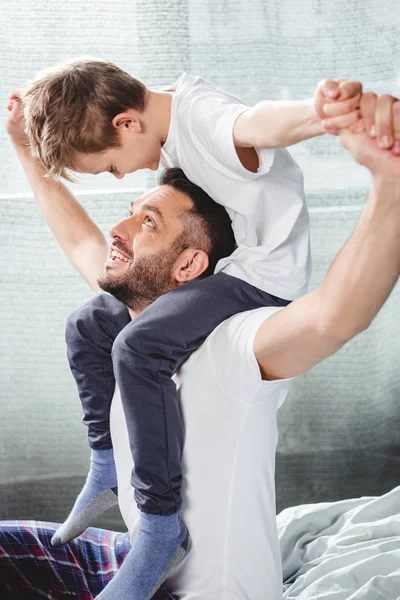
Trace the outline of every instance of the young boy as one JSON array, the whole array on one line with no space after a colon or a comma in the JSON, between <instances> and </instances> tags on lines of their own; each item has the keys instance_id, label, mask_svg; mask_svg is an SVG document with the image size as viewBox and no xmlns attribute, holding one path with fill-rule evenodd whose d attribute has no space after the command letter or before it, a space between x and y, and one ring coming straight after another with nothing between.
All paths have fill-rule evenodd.
<instances>
[{"instance_id":1,"label":"young boy","mask_svg":"<svg viewBox=\"0 0 400 600\"><path fill-rule=\"evenodd\" d=\"M219 323L238 312L264 306L284 306L305 292L310 274L309 225L301 171L285 148L290 145L323 133L321 119L330 113L324 105L331 98L337 100L331 132L355 123L362 86L356 82L321 82L313 99L296 102L263 102L252 108L203 79L184 74L167 91L152 91L113 64L97 59L79 59L44 73L22 90L21 96L25 109L26 129L32 154L40 159L50 176L69 177L67 170L92 173L110 171L118 178L142 168L181 167L188 177L228 210L238 248L215 266L215 275L179 287L179 295L164 294L144 311L132 301L130 307L137 316L132 322L128 310L108 295L97 296L69 319L67 335L71 368L77 382L92 450L91 467L86 484L67 520L54 537L53 544L61 544L82 532L99 513L116 501L114 491L117 483L109 430L109 410L114 388L113 369L121 394L135 467L131 478L141 516L130 554L130 562L147 565L138 578L125 569L118 573L120 589L127 589L134 600L150 598L188 547L188 533L179 519L182 477L180 463L183 439L175 386L171 378L174 371ZM127 254L121 242L106 263L106 271L128 276L136 257ZM148 222L149 235L157 235L157 224ZM100 597L109 598L106 588Z\"/></svg>"}]
</instances>

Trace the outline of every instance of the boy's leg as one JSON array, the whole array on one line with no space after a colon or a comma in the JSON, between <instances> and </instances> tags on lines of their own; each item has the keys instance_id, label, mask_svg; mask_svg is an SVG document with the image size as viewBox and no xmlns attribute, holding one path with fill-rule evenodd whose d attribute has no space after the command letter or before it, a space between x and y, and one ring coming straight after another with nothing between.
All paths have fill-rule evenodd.
<instances>
[{"instance_id":1,"label":"boy's leg","mask_svg":"<svg viewBox=\"0 0 400 600\"><path fill-rule=\"evenodd\" d=\"M234 277L220 273L203 280L193 281L163 295L124 328L115 341L112 351L115 377L120 390L134 463L131 482L135 490L135 498L142 513L129 557L133 564L139 565L141 560L150 567L151 578L147 581L137 573L131 572L129 584L134 598L150 599L157 572L159 577L155 585L160 585L177 559L185 553L188 544L187 533L178 516L181 503L181 458L183 442L183 430L178 407L176 387L171 377L176 368L200 345L213 329L223 321L236 313L265 306L285 306L290 302L273 297ZM105 589L104 600L109 599Z\"/></svg>"},{"instance_id":2,"label":"boy's leg","mask_svg":"<svg viewBox=\"0 0 400 600\"><path fill-rule=\"evenodd\" d=\"M115 382L111 354L112 345L117 335L131 320L128 308L108 293L102 293L95 296L82 307L72 313L67 322L66 331L67 354L71 370L77 384L84 415L83 421L88 427L88 438L91 449L91 467L85 484L68 518L56 533L52 541L53 545L60 545L81 534L104 511L117 503L116 487L117 483L109 425L110 407L115 387Z\"/></svg>"},{"instance_id":3,"label":"boy's leg","mask_svg":"<svg viewBox=\"0 0 400 600\"><path fill-rule=\"evenodd\" d=\"M100 594L117 573L129 552L130 546L128 534L118 533L95 528L90 528L81 536L60 548L52 548L50 541L58 524L29 521L0 521L0 597L5 600L30 600L46 598L50 600L58 600L68 595L86 600L90 600ZM173 600L171 595L163 588L152 600Z\"/></svg>"}]
</instances>

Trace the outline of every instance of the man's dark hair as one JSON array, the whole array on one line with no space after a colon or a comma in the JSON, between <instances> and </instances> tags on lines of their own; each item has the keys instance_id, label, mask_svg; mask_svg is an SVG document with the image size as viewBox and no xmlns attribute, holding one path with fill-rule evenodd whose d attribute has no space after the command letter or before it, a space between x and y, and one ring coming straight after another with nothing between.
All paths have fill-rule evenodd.
<instances>
[{"instance_id":1,"label":"man's dark hair","mask_svg":"<svg viewBox=\"0 0 400 600\"><path fill-rule=\"evenodd\" d=\"M183 213L184 232L182 236L182 243L183 249L190 248L197 248L206 252L209 259L209 265L202 277L210 276L213 272L218 261L224 257L228 256L237 248L229 216L224 207L213 200L203 189L191 182L180 168L170 168L163 171L159 179L159 185L168 185L190 197L193 203L193 208Z\"/></svg>"}]
</instances>

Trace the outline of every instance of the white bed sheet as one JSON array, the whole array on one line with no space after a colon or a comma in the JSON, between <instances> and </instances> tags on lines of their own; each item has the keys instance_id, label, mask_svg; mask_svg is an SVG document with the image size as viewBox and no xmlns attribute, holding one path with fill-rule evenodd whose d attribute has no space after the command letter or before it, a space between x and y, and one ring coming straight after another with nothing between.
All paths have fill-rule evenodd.
<instances>
[{"instance_id":1,"label":"white bed sheet","mask_svg":"<svg viewBox=\"0 0 400 600\"><path fill-rule=\"evenodd\" d=\"M380 497L365 497L329 503L308 504L287 508L277 516L283 566L284 590L284 600L400 600L400 486Z\"/></svg>"}]
</instances>

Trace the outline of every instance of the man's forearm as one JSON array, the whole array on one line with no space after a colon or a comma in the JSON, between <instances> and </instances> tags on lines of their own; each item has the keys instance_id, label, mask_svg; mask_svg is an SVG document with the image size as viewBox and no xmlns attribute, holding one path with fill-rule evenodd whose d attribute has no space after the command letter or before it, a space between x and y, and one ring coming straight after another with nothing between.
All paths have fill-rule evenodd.
<instances>
[{"instance_id":1,"label":"man's forearm","mask_svg":"<svg viewBox=\"0 0 400 600\"><path fill-rule=\"evenodd\" d=\"M320 135L324 132L321 125L321 120L315 112L313 97L307 100L293 101L262 101L241 115L235 126L234 135L236 144L268 148L286 147L316 136Z\"/></svg>"},{"instance_id":2,"label":"man's forearm","mask_svg":"<svg viewBox=\"0 0 400 600\"><path fill-rule=\"evenodd\" d=\"M340 251L325 277L321 286L298 299L265 321L258 331L254 344L254 351L264 379L279 379L296 376L305 372L340 349L349 340L367 328L386 300L397 281L400 273L400 177L398 182L384 182L375 180L370 195L354 233Z\"/></svg>"},{"instance_id":3,"label":"man's forearm","mask_svg":"<svg viewBox=\"0 0 400 600\"><path fill-rule=\"evenodd\" d=\"M367 328L386 300L398 280L400 273L400 177L396 179L386 179L374 178L368 200L354 233L337 256L319 289L322 325L322 329L329 331L339 339L348 340Z\"/></svg>"},{"instance_id":4,"label":"man's forearm","mask_svg":"<svg viewBox=\"0 0 400 600\"><path fill-rule=\"evenodd\" d=\"M96 282L97 276L103 269L108 252L107 242L101 231L68 189L63 183L50 179L45 179L46 170L38 159L32 157L28 148L21 146L14 146L29 181L37 203L46 221L67 257L88 283L95 291L99 289Z\"/></svg>"}]
</instances>

